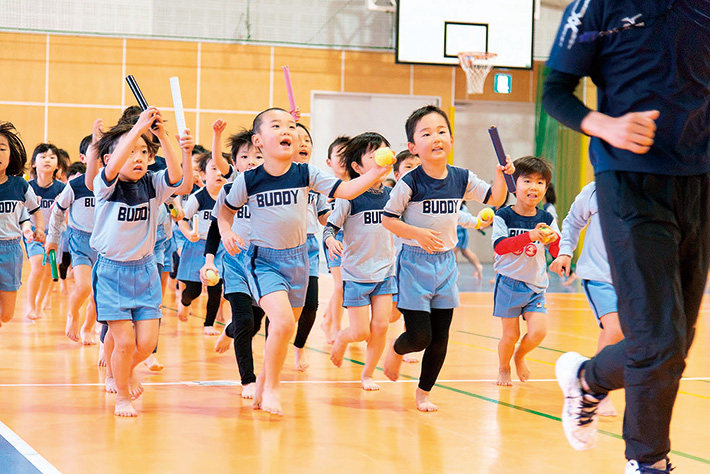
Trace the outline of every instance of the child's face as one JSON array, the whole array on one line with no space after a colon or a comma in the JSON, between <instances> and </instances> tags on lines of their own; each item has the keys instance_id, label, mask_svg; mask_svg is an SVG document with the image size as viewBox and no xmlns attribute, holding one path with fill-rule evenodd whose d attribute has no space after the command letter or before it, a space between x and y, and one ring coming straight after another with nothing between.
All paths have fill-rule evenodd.
<instances>
[{"instance_id":1,"label":"child's face","mask_svg":"<svg viewBox=\"0 0 710 474\"><path fill-rule=\"evenodd\" d=\"M294 157L293 161L301 163L309 163L312 152L312 143L311 139L306 130L301 127L297 127L296 129L300 143L299 147L297 149L297 153Z\"/></svg>"},{"instance_id":2,"label":"child's face","mask_svg":"<svg viewBox=\"0 0 710 474\"><path fill-rule=\"evenodd\" d=\"M362 175L366 173L377 166L375 159L375 154L377 149L382 148L388 147L383 143L382 145L365 153L361 157L361 164L355 163L357 162L352 162L352 167L358 174ZM384 181L385 177L383 176L381 180L376 184L380 184Z\"/></svg>"},{"instance_id":3,"label":"child's face","mask_svg":"<svg viewBox=\"0 0 710 474\"><path fill-rule=\"evenodd\" d=\"M40 174L47 175L53 175L58 167L58 157L52 150L48 150L48 151L38 154L35 158L34 166L38 175Z\"/></svg>"},{"instance_id":4,"label":"child's face","mask_svg":"<svg viewBox=\"0 0 710 474\"><path fill-rule=\"evenodd\" d=\"M536 207L542 200L544 198L548 182L539 174L534 174L530 175L522 175L517 177L516 184L516 200L528 208Z\"/></svg>"},{"instance_id":5,"label":"child's face","mask_svg":"<svg viewBox=\"0 0 710 474\"><path fill-rule=\"evenodd\" d=\"M409 172L417 167L421 164L421 159L417 156L413 156L404 160L403 160L398 169L398 171L394 172L395 180L399 181L398 180Z\"/></svg>"},{"instance_id":6,"label":"child's face","mask_svg":"<svg viewBox=\"0 0 710 474\"><path fill-rule=\"evenodd\" d=\"M0 176L4 176L9 165L11 155L11 151L8 139L5 135L0 134Z\"/></svg>"},{"instance_id":7,"label":"child's face","mask_svg":"<svg viewBox=\"0 0 710 474\"><path fill-rule=\"evenodd\" d=\"M414 142L408 144L409 151L413 154L418 156L423 162L446 162L452 147L453 139L446 121L439 113L430 113L421 118L415 127L413 138Z\"/></svg>"},{"instance_id":8,"label":"child's face","mask_svg":"<svg viewBox=\"0 0 710 474\"><path fill-rule=\"evenodd\" d=\"M196 160L193 160L193 184L199 186L197 187L202 187L204 186L204 182L202 178L202 172Z\"/></svg>"},{"instance_id":9,"label":"child's face","mask_svg":"<svg viewBox=\"0 0 710 474\"><path fill-rule=\"evenodd\" d=\"M241 173L248 170L253 169L259 166L263 163L263 157L256 147L250 144L245 144L240 146L237 152L235 163L236 169Z\"/></svg>"},{"instance_id":10,"label":"child's face","mask_svg":"<svg viewBox=\"0 0 710 474\"><path fill-rule=\"evenodd\" d=\"M148 162L150 153L149 152L146 144L141 136L136 143L128 158L120 170L118 176L120 180L133 182L137 181L145 175L147 171ZM124 140L127 135L128 134L121 136L120 141ZM109 155L109 159L107 162L111 160Z\"/></svg>"},{"instance_id":11,"label":"child's face","mask_svg":"<svg viewBox=\"0 0 710 474\"><path fill-rule=\"evenodd\" d=\"M208 188L213 190L220 189L224 185L225 181L224 177L223 177L213 159L210 159L207 163L206 170L202 173L202 178Z\"/></svg>"},{"instance_id":12,"label":"child's face","mask_svg":"<svg viewBox=\"0 0 710 474\"><path fill-rule=\"evenodd\" d=\"M287 112L279 110L272 110L263 114L261 125L254 135L253 142L260 150L265 160L274 159L282 161L291 160L299 144L296 128L296 124L292 116Z\"/></svg>"},{"instance_id":13,"label":"child's face","mask_svg":"<svg viewBox=\"0 0 710 474\"><path fill-rule=\"evenodd\" d=\"M338 178L342 180L347 179L348 175L346 169L342 166L341 161L342 154L345 148L345 145L343 145L334 148L331 153L331 156L327 158L326 162L328 166L332 168L334 175Z\"/></svg>"}]
</instances>

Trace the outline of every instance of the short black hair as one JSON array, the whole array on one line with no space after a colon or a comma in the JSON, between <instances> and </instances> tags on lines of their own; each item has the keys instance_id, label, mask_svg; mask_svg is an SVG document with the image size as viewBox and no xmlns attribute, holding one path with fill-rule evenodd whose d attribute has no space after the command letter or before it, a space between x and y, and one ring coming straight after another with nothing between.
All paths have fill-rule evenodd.
<instances>
[{"instance_id":1,"label":"short black hair","mask_svg":"<svg viewBox=\"0 0 710 474\"><path fill-rule=\"evenodd\" d=\"M518 177L523 176L530 176L538 174L541 175L548 185L551 183L552 177L552 170L550 164L546 161L538 157L532 156L526 156L519 158L514 161L515 171L513 175L513 180L517 181Z\"/></svg>"},{"instance_id":2,"label":"short black hair","mask_svg":"<svg viewBox=\"0 0 710 474\"><path fill-rule=\"evenodd\" d=\"M196 157L194 162L198 165L199 170L202 172L206 172L208 163L212 160L212 153L208 151L200 154Z\"/></svg>"},{"instance_id":3,"label":"short black hair","mask_svg":"<svg viewBox=\"0 0 710 474\"><path fill-rule=\"evenodd\" d=\"M128 124L133 125L137 122L139 117L143 110L137 105L133 105L126 108L123 112L117 123L117 124Z\"/></svg>"},{"instance_id":4,"label":"short black hair","mask_svg":"<svg viewBox=\"0 0 710 474\"><path fill-rule=\"evenodd\" d=\"M335 138L331 143L328 148L327 155L327 159L330 159L332 154L333 150L338 149L345 145L352 139L348 136L342 135ZM343 161L341 156L340 161L341 166L345 166L344 165Z\"/></svg>"},{"instance_id":5,"label":"short black hair","mask_svg":"<svg viewBox=\"0 0 710 474\"><path fill-rule=\"evenodd\" d=\"M6 169L6 175L11 176L22 176L27 162L27 155L26 150L17 130L11 122L4 121L0 121L0 135L4 135L8 142L10 153L10 157L8 165Z\"/></svg>"},{"instance_id":6,"label":"short black hair","mask_svg":"<svg viewBox=\"0 0 710 474\"><path fill-rule=\"evenodd\" d=\"M86 166L84 163L80 162L73 162L67 169L66 174L67 178L76 174L82 174L86 172Z\"/></svg>"},{"instance_id":7,"label":"short black hair","mask_svg":"<svg viewBox=\"0 0 710 474\"><path fill-rule=\"evenodd\" d=\"M88 135L82 139L80 143L79 149L79 153L82 155L86 155L89 147L91 144L93 139L92 135Z\"/></svg>"},{"instance_id":8,"label":"short black hair","mask_svg":"<svg viewBox=\"0 0 710 474\"><path fill-rule=\"evenodd\" d=\"M239 132L230 136L228 139L228 143L230 147L231 157L233 163L236 164L237 158L238 153L240 148L245 145L249 147L253 146L252 141L253 131L244 129Z\"/></svg>"},{"instance_id":9,"label":"short black hair","mask_svg":"<svg viewBox=\"0 0 710 474\"><path fill-rule=\"evenodd\" d=\"M353 168L352 164L356 163L361 166L362 164L362 156L366 153L380 148L383 144L389 147L391 145L384 136L376 132L365 132L354 137L348 142L343 152L343 164L347 171L350 178L354 179L360 176Z\"/></svg>"},{"instance_id":10,"label":"short black hair","mask_svg":"<svg viewBox=\"0 0 710 474\"><path fill-rule=\"evenodd\" d=\"M393 172L399 173L400 168L403 162L408 159L412 158L416 158L416 155L414 155L406 149L399 152L396 156L396 160L393 166Z\"/></svg>"},{"instance_id":11,"label":"short black hair","mask_svg":"<svg viewBox=\"0 0 710 474\"><path fill-rule=\"evenodd\" d=\"M192 156L209 152L204 146L197 144L196 144L193 149L192 152Z\"/></svg>"},{"instance_id":12,"label":"short black hair","mask_svg":"<svg viewBox=\"0 0 710 474\"><path fill-rule=\"evenodd\" d=\"M555 205L557 200L554 185L552 182L548 182L548 185L545 196L545 200L549 203L553 205Z\"/></svg>"},{"instance_id":13,"label":"short black hair","mask_svg":"<svg viewBox=\"0 0 710 474\"><path fill-rule=\"evenodd\" d=\"M57 170L56 168L53 174L53 177L56 178L57 173L60 169L60 164L62 159L59 156L58 148L54 145L50 143L42 143L37 145L33 151L30 163L31 171L31 175L36 176L36 170L35 166L36 158L39 154L45 153L51 150L57 157Z\"/></svg>"},{"instance_id":14,"label":"short black hair","mask_svg":"<svg viewBox=\"0 0 710 474\"><path fill-rule=\"evenodd\" d=\"M309 130L306 126L299 122L296 123L297 128L299 127L305 130L308 135L308 136L312 143L313 141L312 136Z\"/></svg>"},{"instance_id":15,"label":"short black hair","mask_svg":"<svg viewBox=\"0 0 710 474\"><path fill-rule=\"evenodd\" d=\"M118 124L102 134L102 136L97 145L97 153L103 165L105 166L104 156L113 153L121 137L132 130L134 125L127 122ZM146 144L148 151L151 155L156 153L159 147L149 139L147 135L143 134L141 136Z\"/></svg>"},{"instance_id":16,"label":"short black hair","mask_svg":"<svg viewBox=\"0 0 710 474\"><path fill-rule=\"evenodd\" d=\"M414 134L416 126L421 119L427 115L434 113L441 115L445 119L450 135L452 132L450 122L446 113L438 107L433 105L427 105L416 110L409 116L405 124L405 128L407 139L409 143L414 143Z\"/></svg>"},{"instance_id":17,"label":"short black hair","mask_svg":"<svg viewBox=\"0 0 710 474\"><path fill-rule=\"evenodd\" d=\"M290 113L285 110L281 108L277 107L271 107L259 113L253 120L252 129L254 133L258 133L262 124L264 115L272 111L281 111L286 113Z\"/></svg>"},{"instance_id":18,"label":"short black hair","mask_svg":"<svg viewBox=\"0 0 710 474\"><path fill-rule=\"evenodd\" d=\"M57 151L58 163L58 170L62 172L62 173L66 175L66 171L71 163L71 159L67 151L58 147Z\"/></svg>"}]
</instances>

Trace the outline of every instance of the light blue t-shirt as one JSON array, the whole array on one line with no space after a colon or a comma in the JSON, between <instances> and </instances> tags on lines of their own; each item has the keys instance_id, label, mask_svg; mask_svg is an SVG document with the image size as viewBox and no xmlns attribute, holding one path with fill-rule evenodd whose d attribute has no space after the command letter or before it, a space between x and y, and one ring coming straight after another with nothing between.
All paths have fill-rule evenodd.
<instances>
[{"instance_id":1,"label":"light blue t-shirt","mask_svg":"<svg viewBox=\"0 0 710 474\"><path fill-rule=\"evenodd\" d=\"M59 240L59 235L64 227L65 221L65 213L69 211L68 222L67 226L88 233L92 233L94 225L95 199L93 192L86 187L84 173L69 181L57 198L55 202L56 204L52 212L48 227L47 241L57 243Z\"/></svg>"}]
</instances>

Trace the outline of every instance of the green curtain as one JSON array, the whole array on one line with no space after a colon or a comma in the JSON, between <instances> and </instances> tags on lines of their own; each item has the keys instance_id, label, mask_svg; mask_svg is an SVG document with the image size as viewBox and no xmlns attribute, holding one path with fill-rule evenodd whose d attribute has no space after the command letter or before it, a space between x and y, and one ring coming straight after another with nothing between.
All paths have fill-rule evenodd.
<instances>
[{"instance_id":1,"label":"green curtain","mask_svg":"<svg viewBox=\"0 0 710 474\"><path fill-rule=\"evenodd\" d=\"M553 178L557 199L555 206L561 223L574 199L581 189L582 152L583 142L581 134L564 126L548 115L542 107L542 96L543 86L550 70L547 66L538 68L537 79L536 104L536 119L535 142L536 156L543 158L550 162L553 167ZM580 88L575 92L579 94Z\"/></svg>"}]
</instances>

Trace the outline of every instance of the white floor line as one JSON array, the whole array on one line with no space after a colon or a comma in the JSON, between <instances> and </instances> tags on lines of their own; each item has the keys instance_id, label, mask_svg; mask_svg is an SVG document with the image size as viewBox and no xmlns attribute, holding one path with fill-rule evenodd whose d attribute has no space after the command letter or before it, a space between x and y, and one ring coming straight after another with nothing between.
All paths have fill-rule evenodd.
<instances>
[{"instance_id":1,"label":"white floor line","mask_svg":"<svg viewBox=\"0 0 710 474\"><path fill-rule=\"evenodd\" d=\"M6 440L21 454L43 474L61 474L59 471L31 447L6 425L0 421L0 435Z\"/></svg>"}]
</instances>

